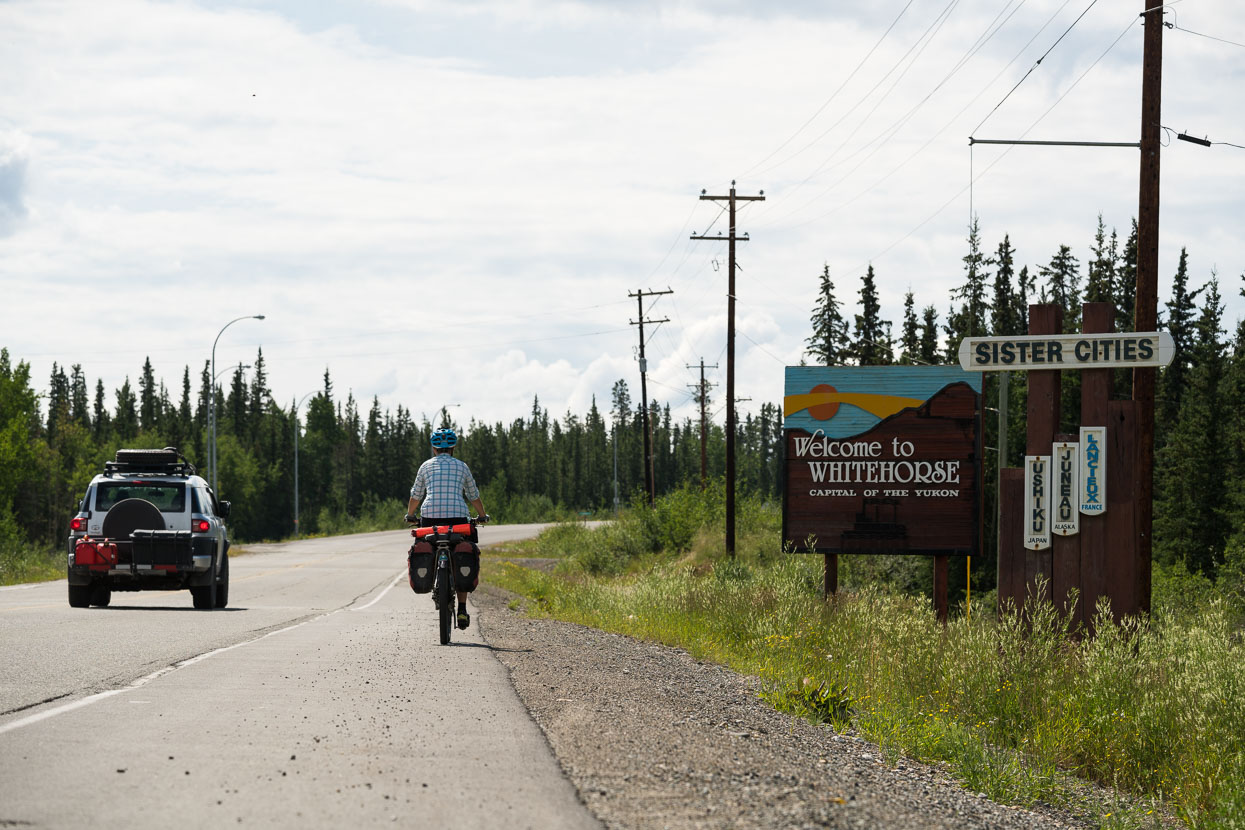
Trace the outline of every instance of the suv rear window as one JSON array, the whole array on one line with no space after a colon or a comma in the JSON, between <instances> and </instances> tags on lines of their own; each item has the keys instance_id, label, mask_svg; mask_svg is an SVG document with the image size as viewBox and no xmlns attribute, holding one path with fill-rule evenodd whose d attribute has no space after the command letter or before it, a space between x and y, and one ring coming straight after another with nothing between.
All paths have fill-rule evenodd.
<instances>
[{"instance_id":1,"label":"suv rear window","mask_svg":"<svg viewBox=\"0 0 1245 830\"><path fill-rule=\"evenodd\" d=\"M95 511L107 511L118 502L128 498L140 498L150 502L164 513L180 513L185 511L185 485L180 482L109 482L96 484Z\"/></svg>"}]
</instances>

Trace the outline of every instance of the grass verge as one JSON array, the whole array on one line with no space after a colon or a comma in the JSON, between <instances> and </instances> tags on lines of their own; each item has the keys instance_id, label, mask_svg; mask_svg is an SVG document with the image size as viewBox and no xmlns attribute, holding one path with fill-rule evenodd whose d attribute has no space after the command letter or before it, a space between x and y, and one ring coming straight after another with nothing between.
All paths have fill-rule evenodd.
<instances>
[{"instance_id":1,"label":"grass verge","mask_svg":"<svg viewBox=\"0 0 1245 830\"><path fill-rule=\"evenodd\" d=\"M1048 606L1031 607L1024 618L1017 614L960 616L944 627L935 621L927 600L866 587L824 603L820 597L820 558L775 553L777 515L757 504L746 505L734 560L723 558L715 521L697 523L691 534L664 526L663 510L679 524L693 508L713 516L712 494L697 505L697 494L684 493L652 510L636 505L621 521L596 531L580 526L559 527L522 549L522 555L563 559L551 573L501 563L486 570L485 579L529 598L528 606L549 616L672 645L764 679L773 705L817 721L856 728L889 752L947 764L966 786L1005 803L1066 805L1095 818L1101 827L1157 827L1174 815L1197 828L1245 828L1245 652L1235 610L1211 596L1192 611L1158 608L1153 618L1116 625L1102 617L1097 638L1070 639L1064 621Z\"/></svg>"},{"instance_id":2,"label":"grass verge","mask_svg":"<svg viewBox=\"0 0 1245 830\"><path fill-rule=\"evenodd\" d=\"M65 578L66 572L65 554L59 550L45 549L16 543L11 545L0 544L0 586L39 582Z\"/></svg>"}]
</instances>

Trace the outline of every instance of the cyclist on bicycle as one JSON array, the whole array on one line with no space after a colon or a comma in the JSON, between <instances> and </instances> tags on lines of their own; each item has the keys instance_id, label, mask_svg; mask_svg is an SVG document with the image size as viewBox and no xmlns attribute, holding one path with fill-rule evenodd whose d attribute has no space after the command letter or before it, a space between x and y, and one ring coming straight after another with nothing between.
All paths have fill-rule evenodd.
<instances>
[{"instance_id":1,"label":"cyclist on bicycle","mask_svg":"<svg viewBox=\"0 0 1245 830\"><path fill-rule=\"evenodd\" d=\"M423 505L418 521L421 527L440 525L463 524L469 522L467 502L477 511L479 522L487 522L488 518L481 500L478 488L467 464L453 457L453 450L459 439L452 428L442 428L432 432L431 439L434 455L420 466L410 493L406 521L413 524L416 520L416 511ZM467 629L470 619L467 609L467 592L458 592L457 621L459 629Z\"/></svg>"}]
</instances>

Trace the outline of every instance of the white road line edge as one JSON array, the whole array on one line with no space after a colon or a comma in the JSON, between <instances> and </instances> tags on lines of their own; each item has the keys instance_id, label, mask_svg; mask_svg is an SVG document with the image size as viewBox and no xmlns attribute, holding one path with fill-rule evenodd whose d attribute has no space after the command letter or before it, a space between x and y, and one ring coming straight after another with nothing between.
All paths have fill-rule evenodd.
<instances>
[{"instance_id":1,"label":"white road line edge","mask_svg":"<svg viewBox=\"0 0 1245 830\"><path fill-rule=\"evenodd\" d=\"M52 580L45 582L20 584L9 586L4 586L0 587L0 592L4 592L29 589L53 585L57 582L63 582L66 580Z\"/></svg>"},{"instance_id":2,"label":"white road line edge","mask_svg":"<svg viewBox=\"0 0 1245 830\"><path fill-rule=\"evenodd\" d=\"M349 609L352 611L360 611L365 610L375 604L381 599L407 574L403 571L398 574L394 579L384 590L368 603L359 607Z\"/></svg>"},{"instance_id":3,"label":"white road line edge","mask_svg":"<svg viewBox=\"0 0 1245 830\"><path fill-rule=\"evenodd\" d=\"M36 713L0 726L0 735L4 734L89 705L112 696L139 688L162 676L212 657L306 625L326 618L344 610L340 608L280 629L275 630L251 639L216 649L163 668L136 680L127 686L102 692Z\"/></svg>"}]
</instances>

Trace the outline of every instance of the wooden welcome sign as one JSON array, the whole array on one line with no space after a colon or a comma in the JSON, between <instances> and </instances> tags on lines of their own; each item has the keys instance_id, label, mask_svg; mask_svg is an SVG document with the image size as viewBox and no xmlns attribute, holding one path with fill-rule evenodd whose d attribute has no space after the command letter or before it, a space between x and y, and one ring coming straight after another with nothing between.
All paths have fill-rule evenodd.
<instances>
[{"instance_id":1,"label":"wooden welcome sign","mask_svg":"<svg viewBox=\"0 0 1245 830\"><path fill-rule=\"evenodd\" d=\"M837 554L912 554L944 557L972 555L979 550L981 530L981 483L980 375L952 366L877 366L869 367L787 367L784 403L785 468L782 535L789 551L827 554L827 594L836 588Z\"/></svg>"}]
</instances>

